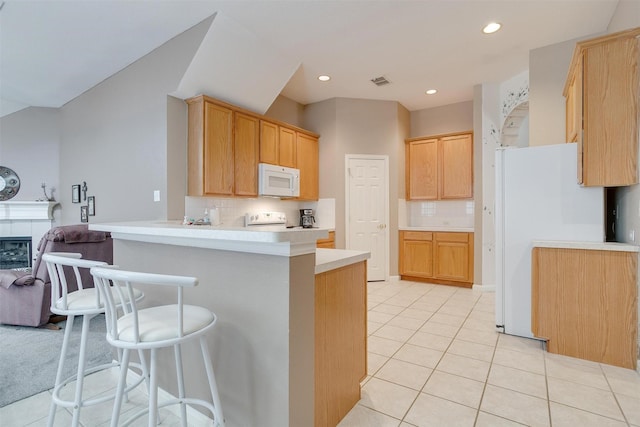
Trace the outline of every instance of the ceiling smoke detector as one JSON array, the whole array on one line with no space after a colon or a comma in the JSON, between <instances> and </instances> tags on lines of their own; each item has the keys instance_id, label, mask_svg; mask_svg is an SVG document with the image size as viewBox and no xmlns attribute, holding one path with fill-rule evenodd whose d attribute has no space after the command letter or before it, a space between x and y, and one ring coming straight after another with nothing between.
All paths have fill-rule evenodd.
<instances>
[{"instance_id":1,"label":"ceiling smoke detector","mask_svg":"<svg viewBox=\"0 0 640 427\"><path fill-rule=\"evenodd\" d=\"M378 86L382 86L391 83L385 77L381 76L379 77L378 77L371 79L371 82Z\"/></svg>"}]
</instances>

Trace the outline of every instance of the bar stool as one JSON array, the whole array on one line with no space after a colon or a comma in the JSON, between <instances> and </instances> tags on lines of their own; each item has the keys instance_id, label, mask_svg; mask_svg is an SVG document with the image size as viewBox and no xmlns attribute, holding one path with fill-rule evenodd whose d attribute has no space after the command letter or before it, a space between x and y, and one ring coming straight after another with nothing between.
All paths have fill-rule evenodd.
<instances>
[{"instance_id":1,"label":"bar stool","mask_svg":"<svg viewBox=\"0 0 640 427\"><path fill-rule=\"evenodd\" d=\"M123 350L122 369L118 384L111 422L111 427L117 427L125 387L126 371L130 350L148 350L150 354L150 378L148 407L131 416L122 426L126 426L148 412L148 427L156 427L158 409L171 405L180 405L181 418L183 427L187 427L186 404L198 405L206 408L211 412L215 426L224 427L224 420L216 383L205 335L216 323L216 315L204 307L183 304L183 288L197 286L198 278L118 270L116 267L94 267L90 271L105 303L107 326L107 341L115 347ZM199 342L211 394L212 402L185 396L181 345L185 342L197 339ZM178 396L158 404L157 363L157 353L159 348L173 347L177 374ZM139 309L133 299L133 283L150 285L177 287L177 303ZM116 308L118 303L125 307L124 316L118 317Z\"/></svg>"},{"instance_id":2,"label":"bar stool","mask_svg":"<svg viewBox=\"0 0 640 427\"><path fill-rule=\"evenodd\" d=\"M119 365L118 361L86 369L86 353L90 320L97 315L105 312L105 308L100 299L98 289L84 286L80 269L88 269L98 266L107 266L106 262L81 259L81 253L59 253L51 252L42 255L42 259L46 264L51 282L51 304L50 309L52 313L65 316L67 319L48 420L47 426L52 427L55 419L56 406L73 407L72 427L77 427L79 423L80 411L82 407L101 403L114 398L114 395L107 395L99 398L83 400L82 396L83 390L84 377L92 373ZM83 316L77 373L63 381L62 377L75 316ZM74 400L65 400L60 397L60 393L63 387L76 379ZM73 271L77 285L77 290L69 292L65 269ZM142 364L134 366L143 373L139 379L128 386L126 391L130 390L141 382L147 379L147 368ZM138 290L132 290L134 297L137 301L143 297L143 293Z\"/></svg>"}]
</instances>

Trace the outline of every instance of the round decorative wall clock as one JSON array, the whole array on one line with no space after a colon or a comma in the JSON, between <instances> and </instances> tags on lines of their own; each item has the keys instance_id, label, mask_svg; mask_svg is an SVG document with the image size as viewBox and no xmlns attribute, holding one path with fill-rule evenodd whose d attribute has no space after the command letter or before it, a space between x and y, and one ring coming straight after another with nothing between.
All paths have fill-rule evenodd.
<instances>
[{"instance_id":1,"label":"round decorative wall clock","mask_svg":"<svg viewBox=\"0 0 640 427\"><path fill-rule=\"evenodd\" d=\"M5 201L10 199L14 197L18 192L20 188L20 180L18 176L14 171L9 168L0 165L0 201Z\"/></svg>"}]
</instances>

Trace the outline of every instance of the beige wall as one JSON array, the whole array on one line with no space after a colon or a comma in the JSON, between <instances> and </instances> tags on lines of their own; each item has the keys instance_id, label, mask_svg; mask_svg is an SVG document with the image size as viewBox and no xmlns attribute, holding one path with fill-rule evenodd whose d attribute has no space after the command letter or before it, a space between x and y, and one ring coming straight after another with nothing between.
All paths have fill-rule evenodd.
<instances>
[{"instance_id":1,"label":"beige wall","mask_svg":"<svg viewBox=\"0 0 640 427\"><path fill-rule=\"evenodd\" d=\"M410 137L470 130L474 128L473 101L411 112L397 102L338 98L307 105L304 109L304 128L320 134L320 198L336 198L336 235L337 247L344 248L345 242L345 188L344 165L346 154L368 154L387 155L389 159L389 242L390 275L398 275L398 199L405 199L405 153L404 140ZM482 241L477 235L476 244L479 249ZM481 183L479 169L475 184ZM477 140L476 145L481 146L481 140ZM412 129L419 134L413 134Z\"/></svg>"},{"instance_id":2,"label":"beige wall","mask_svg":"<svg viewBox=\"0 0 640 427\"><path fill-rule=\"evenodd\" d=\"M62 193L71 193L71 188L61 188L59 184L59 152L61 136L59 109L30 107L0 118L0 165L10 168L17 174L22 184L17 194L12 200L32 201L44 196L41 186L42 182L47 184L47 193L51 196L51 188L55 187L54 197L59 201ZM54 215L59 216L59 209Z\"/></svg>"},{"instance_id":3,"label":"beige wall","mask_svg":"<svg viewBox=\"0 0 640 427\"><path fill-rule=\"evenodd\" d=\"M390 275L398 275L397 259L398 255L397 206L401 185L400 180L404 180L404 169L399 166L404 160L404 139L409 135L409 112L395 101L375 101L356 99L337 98L305 106L305 128L320 134L320 198L336 198L336 247L345 248L345 178L344 173L345 155L353 154L386 155L389 159L389 253Z\"/></svg>"},{"instance_id":4,"label":"beige wall","mask_svg":"<svg viewBox=\"0 0 640 427\"><path fill-rule=\"evenodd\" d=\"M281 95L279 95L274 101L264 115L271 118L296 126L304 128L303 124L304 106L299 103Z\"/></svg>"},{"instance_id":5,"label":"beige wall","mask_svg":"<svg viewBox=\"0 0 640 427\"><path fill-rule=\"evenodd\" d=\"M412 111L411 114L411 128L410 137L417 137L471 130L473 129L473 101L468 101L434 108Z\"/></svg>"},{"instance_id":6,"label":"beige wall","mask_svg":"<svg viewBox=\"0 0 640 427\"><path fill-rule=\"evenodd\" d=\"M185 212L185 199L187 184L187 149L186 149L188 118L186 103L182 100L171 96L167 96L167 180L166 197L159 202L166 205L166 219L183 219Z\"/></svg>"},{"instance_id":7,"label":"beige wall","mask_svg":"<svg viewBox=\"0 0 640 427\"><path fill-rule=\"evenodd\" d=\"M473 155L474 179L473 187L474 203L474 284L485 285L483 281L483 211L483 173L485 172L482 167L484 161L483 156L483 90L482 85L474 85L474 99L472 103L473 113L474 147Z\"/></svg>"},{"instance_id":8,"label":"beige wall","mask_svg":"<svg viewBox=\"0 0 640 427\"><path fill-rule=\"evenodd\" d=\"M208 27L209 23L205 21L173 39L118 73L78 97L61 108L61 127L63 136L60 153L60 181L63 191L60 199L63 205L62 223L75 223L79 221L80 209L78 204L70 204L70 186L86 181L89 195L96 196L96 215L90 221L103 222L123 220L166 219L169 214L176 215L184 205L185 186L181 192L176 183L184 184L185 170L186 131L184 115L179 113L180 103L166 96L175 89ZM161 202L153 202L154 190L160 190ZM176 115L177 125L171 122Z\"/></svg>"},{"instance_id":9,"label":"beige wall","mask_svg":"<svg viewBox=\"0 0 640 427\"><path fill-rule=\"evenodd\" d=\"M607 29L607 33L611 33L640 26L640 1L636 0L619 0L616 9Z\"/></svg>"},{"instance_id":10,"label":"beige wall","mask_svg":"<svg viewBox=\"0 0 640 427\"><path fill-rule=\"evenodd\" d=\"M572 54L577 40L570 40L565 42L537 49L531 50L529 57L529 75L530 79L529 112L530 116L529 145L532 146L565 143L565 100L562 94Z\"/></svg>"}]
</instances>

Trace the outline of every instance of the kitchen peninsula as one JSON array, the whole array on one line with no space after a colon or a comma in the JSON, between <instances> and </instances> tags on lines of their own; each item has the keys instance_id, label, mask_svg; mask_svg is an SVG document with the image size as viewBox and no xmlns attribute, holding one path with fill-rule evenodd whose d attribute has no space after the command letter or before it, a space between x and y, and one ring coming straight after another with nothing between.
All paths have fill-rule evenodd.
<instances>
[{"instance_id":1,"label":"kitchen peninsula","mask_svg":"<svg viewBox=\"0 0 640 427\"><path fill-rule=\"evenodd\" d=\"M184 303L204 306L217 313L218 324L208 339L227 426L307 426L336 425L335 418L341 418L360 397L360 382L366 374L366 262L369 252L322 249L315 249L316 239L327 237L327 229L287 229L281 226L242 228L185 225L170 221L91 224L91 229L111 232L114 239L114 263L124 269L199 277L199 286L185 292ZM200 380L203 370L194 347L184 350L184 366L194 368L184 370L187 392L201 398L208 398L206 386ZM160 387L175 395L175 369L170 352L160 355L161 372ZM145 304L152 305L170 301L176 291L156 288L142 288L145 293ZM335 366L348 372L333 372ZM327 373L337 379L327 381Z\"/></svg>"}]
</instances>

